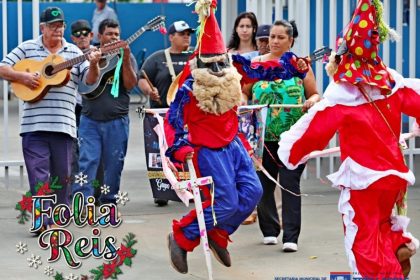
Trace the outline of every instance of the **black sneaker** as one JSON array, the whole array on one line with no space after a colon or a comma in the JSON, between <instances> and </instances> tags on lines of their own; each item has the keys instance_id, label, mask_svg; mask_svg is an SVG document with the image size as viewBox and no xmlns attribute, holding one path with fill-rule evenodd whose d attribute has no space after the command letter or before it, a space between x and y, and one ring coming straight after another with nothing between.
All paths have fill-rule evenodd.
<instances>
[{"instance_id":1,"label":"black sneaker","mask_svg":"<svg viewBox=\"0 0 420 280\"><path fill-rule=\"evenodd\" d=\"M209 246L215 257L220 263L227 267L231 267L231 262L230 255L227 249L225 248L220 247L216 242L209 238L208 240Z\"/></svg>"},{"instance_id":2,"label":"black sneaker","mask_svg":"<svg viewBox=\"0 0 420 280\"><path fill-rule=\"evenodd\" d=\"M179 246L176 242L173 236L173 232L168 235L168 247L170 255L171 264L174 269L179 272L185 275L188 271L187 256L187 251L186 251Z\"/></svg>"},{"instance_id":3,"label":"black sneaker","mask_svg":"<svg viewBox=\"0 0 420 280\"><path fill-rule=\"evenodd\" d=\"M159 199L155 198L154 201L155 204L157 204L157 206L162 207L168 205L168 200L164 199Z\"/></svg>"}]
</instances>

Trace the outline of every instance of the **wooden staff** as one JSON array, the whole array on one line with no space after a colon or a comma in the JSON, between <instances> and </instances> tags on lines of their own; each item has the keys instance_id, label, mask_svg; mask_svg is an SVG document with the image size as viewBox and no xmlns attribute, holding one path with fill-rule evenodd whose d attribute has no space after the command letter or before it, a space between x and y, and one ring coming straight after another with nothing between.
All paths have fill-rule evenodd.
<instances>
[{"instance_id":1,"label":"wooden staff","mask_svg":"<svg viewBox=\"0 0 420 280\"><path fill-rule=\"evenodd\" d=\"M144 70L141 70L141 73L145 79L152 90L154 89L154 87L147 74ZM155 101L160 105L162 105L162 103L160 99L158 101ZM160 98L160 96L158 97Z\"/></svg>"}]
</instances>

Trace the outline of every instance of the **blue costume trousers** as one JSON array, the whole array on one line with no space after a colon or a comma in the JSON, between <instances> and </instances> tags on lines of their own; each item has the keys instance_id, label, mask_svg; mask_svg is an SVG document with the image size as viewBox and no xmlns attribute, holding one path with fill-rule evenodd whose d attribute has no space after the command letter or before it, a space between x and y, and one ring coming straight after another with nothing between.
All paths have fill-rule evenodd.
<instances>
[{"instance_id":1,"label":"blue costume trousers","mask_svg":"<svg viewBox=\"0 0 420 280\"><path fill-rule=\"evenodd\" d=\"M236 231L239 226L252 212L262 196L262 188L251 159L237 136L230 144L223 148L217 149L211 149L203 147L199 149L197 156L198 169L201 177L212 176L214 183L214 203L213 207L216 217L217 223L215 227L212 213L212 206L204 208L204 216L207 229L210 232L213 228L227 232L229 235ZM198 223L197 219L193 219L191 223L183 227L183 220L190 220L187 214L180 222L183 233L187 240L193 241L200 237ZM205 186L209 188L212 186Z\"/></svg>"}]
</instances>

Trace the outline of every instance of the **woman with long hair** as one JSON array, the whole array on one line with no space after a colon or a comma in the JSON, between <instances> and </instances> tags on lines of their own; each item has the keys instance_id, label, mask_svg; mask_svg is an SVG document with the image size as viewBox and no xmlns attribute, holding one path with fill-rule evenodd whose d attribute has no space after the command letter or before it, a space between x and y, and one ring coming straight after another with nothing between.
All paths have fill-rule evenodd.
<instances>
[{"instance_id":1,"label":"woman with long hair","mask_svg":"<svg viewBox=\"0 0 420 280\"><path fill-rule=\"evenodd\" d=\"M243 12L236 18L233 29L231 38L227 48L230 53L239 54L250 52L257 50L257 46L255 37L257 32L258 24L255 14L252 12Z\"/></svg>"}]
</instances>

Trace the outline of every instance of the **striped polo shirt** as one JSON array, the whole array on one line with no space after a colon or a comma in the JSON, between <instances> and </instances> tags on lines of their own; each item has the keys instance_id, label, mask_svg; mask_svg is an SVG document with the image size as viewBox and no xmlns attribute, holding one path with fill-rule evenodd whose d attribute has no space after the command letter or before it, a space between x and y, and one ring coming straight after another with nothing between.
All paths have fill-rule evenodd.
<instances>
[{"instance_id":1,"label":"striped polo shirt","mask_svg":"<svg viewBox=\"0 0 420 280\"><path fill-rule=\"evenodd\" d=\"M89 61L84 61L73 66L71 70L70 80L66 85L57 87L51 87L45 97L39 101L34 103L24 102L23 107L23 114L21 122L21 134L29 132L41 131L58 132L65 133L76 138L75 104L76 106L76 94L79 83L84 82L85 84L87 70L89 69ZM31 59L40 61L46 58L51 52L43 46L42 35L37 39L25 41L13 50L0 62L0 66L12 66L22 59ZM68 42L63 38L62 48L56 54L62 57L66 60L82 55L82 53L78 47Z\"/></svg>"}]
</instances>

